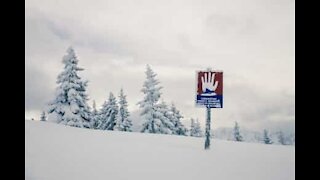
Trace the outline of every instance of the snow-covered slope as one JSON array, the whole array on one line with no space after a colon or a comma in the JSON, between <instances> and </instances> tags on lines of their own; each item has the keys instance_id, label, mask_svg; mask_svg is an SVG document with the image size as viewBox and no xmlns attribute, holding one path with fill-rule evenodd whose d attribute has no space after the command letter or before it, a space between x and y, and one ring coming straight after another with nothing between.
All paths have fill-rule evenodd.
<instances>
[{"instance_id":1,"label":"snow-covered slope","mask_svg":"<svg viewBox=\"0 0 320 180\"><path fill-rule=\"evenodd\" d=\"M294 146L269 145L250 143L226 141L213 139L211 149L206 151L203 149L204 143L204 138L186 137L167 135L162 135L94 130L75 128L46 122L34 121L25 121L25 175L27 180L107 180L172 180L196 180L200 179L215 180L291 180L295 179L295 151Z\"/></svg>"}]
</instances>

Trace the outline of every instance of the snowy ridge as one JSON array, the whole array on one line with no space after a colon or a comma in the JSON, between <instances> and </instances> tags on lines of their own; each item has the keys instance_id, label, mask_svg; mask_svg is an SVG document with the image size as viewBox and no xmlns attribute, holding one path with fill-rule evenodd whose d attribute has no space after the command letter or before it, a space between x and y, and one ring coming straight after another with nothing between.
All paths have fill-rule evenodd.
<instances>
[{"instance_id":1,"label":"snowy ridge","mask_svg":"<svg viewBox=\"0 0 320 180\"><path fill-rule=\"evenodd\" d=\"M147 180L151 179L156 180L172 179L179 180L211 179L226 180L232 179L243 180L290 180L294 179L295 158L294 155L295 151L294 146L288 146L270 145L240 142L227 141L212 139L211 149L207 151L203 150L204 139L192 137L138 133L130 132L108 131L97 130L78 128L52 123L37 121L25 121L25 175L27 180L70 180L74 179L81 180L86 180L90 179L95 180L105 179L116 180Z\"/></svg>"}]
</instances>

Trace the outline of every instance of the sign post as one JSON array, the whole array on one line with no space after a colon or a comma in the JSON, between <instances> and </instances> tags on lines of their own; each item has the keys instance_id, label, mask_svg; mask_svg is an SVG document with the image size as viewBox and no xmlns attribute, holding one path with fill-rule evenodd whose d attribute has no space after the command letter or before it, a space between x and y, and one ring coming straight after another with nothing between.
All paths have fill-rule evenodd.
<instances>
[{"instance_id":1,"label":"sign post","mask_svg":"<svg viewBox=\"0 0 320 180\"><path fill-rule=\"evenodd\" d=\"M197 91L196 100L196 106L201 107L206 107L206 119L205 140L205 148L206 150L210 148L210 139L211 135L210 134L211 112L211 108L222 108L223 106L223 72L221 71L213 71L210 69L206 70L208 71L198 71L196 75L197 82L196 93Z\"/></svg>"},{"instance_id":2,"label":"sign post","mask_svg":"<svg viewBox=\"0 0 320 180\"><path fill-rule=\"evenodd\" d=\"M205 149L209 149L210 145L210 135L211 137L210 133L210 129L211 117L211 111L210 107L206 107L207 113L206 125L205 134L206 135L205 139L206 137L205 142Z\"/></svg>"}]
</instances>

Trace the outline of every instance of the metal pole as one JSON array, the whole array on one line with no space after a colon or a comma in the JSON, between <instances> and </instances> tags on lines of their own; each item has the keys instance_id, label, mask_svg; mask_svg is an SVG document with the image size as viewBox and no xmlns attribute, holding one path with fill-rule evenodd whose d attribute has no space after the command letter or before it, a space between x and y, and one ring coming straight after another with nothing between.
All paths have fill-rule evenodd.
<instances>
[{"instance_id":1,"label":"metal pole","mask_svg":"<svg viewBox=\"0 0 320 180\"><path fill-rule=\"evenodd\" d=\"M207 112L206 126L206 130L205 135L206 135L205 140L205 150L209 149L210 147L210 129L211 113L211 107L210 109L209 104L206 108Z\"/></svg>"}]
</instances>

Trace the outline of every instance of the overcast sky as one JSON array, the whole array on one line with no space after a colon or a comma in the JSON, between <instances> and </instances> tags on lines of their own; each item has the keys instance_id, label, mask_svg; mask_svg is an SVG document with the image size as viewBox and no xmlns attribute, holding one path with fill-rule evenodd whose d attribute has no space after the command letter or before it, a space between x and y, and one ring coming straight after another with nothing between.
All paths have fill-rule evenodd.
<instances>
[{"instance_id":1,"label":"overcast sky","mask_svg":"<svg viewBox=\"0 0 320 180\"><path fill-rule=\"evenodd\" d=\"M86 69L79 74L84 80L89 80L88 91L90 98L89 105L94 99L99 108L108 97L109 91L117 95L122 86L127 96L130 110L134 117L139 107L135 104L142 99L143 95L140 90L145 79L145 67L148 63L157 74L162 86L162 99L169 103L173 101L185 117L185 124L189 124L189 117L199 118L204 128L205 108L195 108L195 72L209 67L224 71L224 109L212 109L212 128L227 126L232 127L237 120L241 127L253 129L269 128L294 131L295 111L294 69L295 49L295 29L294 1L289 0L171 0L99 0L25 0L25 117L39 119L41 111L46 108L46 104L54 98L54 91L57 86L56 81L57 75L63 70L62 57L66 54L66 50L71 44L74 48L79 61L79 66Z\"/></svg>"}]
</instances>

